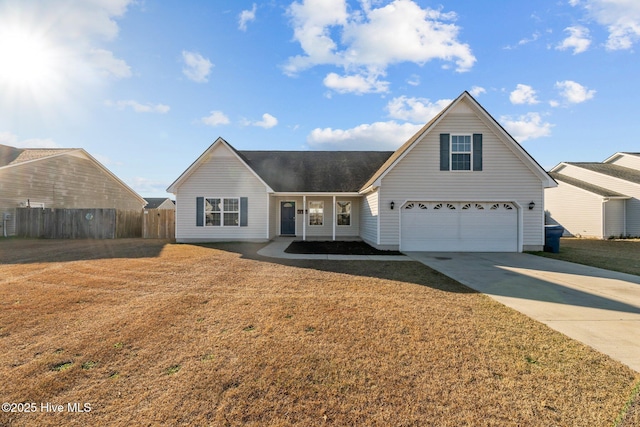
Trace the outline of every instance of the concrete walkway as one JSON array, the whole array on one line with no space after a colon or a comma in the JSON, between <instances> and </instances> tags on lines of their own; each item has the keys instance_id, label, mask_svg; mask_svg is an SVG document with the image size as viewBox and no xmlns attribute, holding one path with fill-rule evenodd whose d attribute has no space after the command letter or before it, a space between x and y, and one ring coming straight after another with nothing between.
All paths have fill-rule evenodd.
<instances>
[{"instance_id":1,"label":"concrete walkway","mask_svg":"<svg viewBox=\"0 0 640 427\"><path fill-rule=\"evenodd\" d=\"M373 260L384 261L414 261L410 258L403 255L341 255L319 254L290 254L283 251L296 239L291 237L279 237L257 252L259 255L273 258L292 259L304 259L327 260L364 260L369 261Z\"/></svg>"},{"instance_id":2,"label":"concrete walkway","mask_svg":"<svg viewBox=\"0 0 640 427\"><path fill-rule=\"evenodd\" d=\"M441 253L409 252L408 256L526 315L623 363L636 371L640 372L640 276L631 275L522 253Z\"/></svg>"}]
</instances>

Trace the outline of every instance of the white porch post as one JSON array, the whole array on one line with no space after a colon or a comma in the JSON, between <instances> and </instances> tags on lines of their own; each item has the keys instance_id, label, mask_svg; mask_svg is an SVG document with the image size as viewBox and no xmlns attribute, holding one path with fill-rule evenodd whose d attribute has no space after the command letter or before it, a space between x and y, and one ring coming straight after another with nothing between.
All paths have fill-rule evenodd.
<instances>
[{"instance_id":1,"label":"white porch post","mask_svg":"<svg viewBox=\"0 0 640 427\"><path fill-rule=\"evenodd\" d=\"M336 207L336 197L337 196L333 195L333 206L331 210L333 214L333 232L332 237L335 242L336 239L336 216L337 216L335 211Z\"/></svg>"},{"instance_id":2,"label":"white porch post","mask_svg":"<svg viewBox=\"0 0 640 427\"><path fill-rule=\"evenodd\" d=\"M306 239L306 225L307 221L306 218L307 206L306 199L306 195L303 195L303 241L307 240Z\"/></svg>"}]
</instances>

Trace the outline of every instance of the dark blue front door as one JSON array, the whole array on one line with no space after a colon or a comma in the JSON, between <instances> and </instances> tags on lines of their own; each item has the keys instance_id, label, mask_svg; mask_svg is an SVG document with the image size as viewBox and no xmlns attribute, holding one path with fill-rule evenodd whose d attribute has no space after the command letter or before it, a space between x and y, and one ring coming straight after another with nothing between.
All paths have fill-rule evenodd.
<instances>
[{"instance_id":1,"label":"dark blue front door","mask_svg":"<svg viewBox=\"0 0 640 427\"><path fill-rule=\"evenodd\" d=\"M295 206L295 202L281 202L281 235L295 235L295 217L296 213Z\"/></svg>"}]
</instances>

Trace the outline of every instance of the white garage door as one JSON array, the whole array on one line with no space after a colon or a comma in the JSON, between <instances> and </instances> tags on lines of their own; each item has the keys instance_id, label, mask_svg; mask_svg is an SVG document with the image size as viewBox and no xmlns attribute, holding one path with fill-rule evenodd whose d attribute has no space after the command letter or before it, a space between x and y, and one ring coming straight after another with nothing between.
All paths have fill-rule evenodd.
<instances>
[{"instance_id":1,"label":"white garage door","mask_svg":"<svg viewBox=\"0 0 640 427\"><path fill-rule=\"evenodd\" d=\"M401 207L401 237L400 248L404 251L445 251L490 252L518 252L518 218L516 206L511 203L501 202L421 202L417 201L407 203Z\"/></svg>"}]
</instances>

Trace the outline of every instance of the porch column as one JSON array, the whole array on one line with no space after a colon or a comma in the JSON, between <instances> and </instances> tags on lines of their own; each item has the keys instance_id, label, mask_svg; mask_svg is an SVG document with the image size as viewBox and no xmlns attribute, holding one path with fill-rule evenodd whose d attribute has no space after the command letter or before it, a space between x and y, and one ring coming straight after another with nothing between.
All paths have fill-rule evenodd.
<instances>
[{"instance_id":1,"label":"porch column","mask_svg":"<svg viewBox=\"0 0 640 427\"><path fill-rule=\"evenodd\" d=\"M307 240L306 239L306 221L307 223L306 216L307 209L306 206L306 195L303 195L303 241Z\"/></svg>"},{"instance_id":2,"label":"porch column","mask_svg":"<svg viewBox=\"0 0 640 427\"><path fill-rule=\"evenodd\" d=\"M335 211L336 207L336 197L334 194L332 200L333 206L331 210L333 214L333 222L332 220L333 226L333 235L332 235L334 242L336 239L336 216L337 216Z\"/></svg>"}]
</instances>

